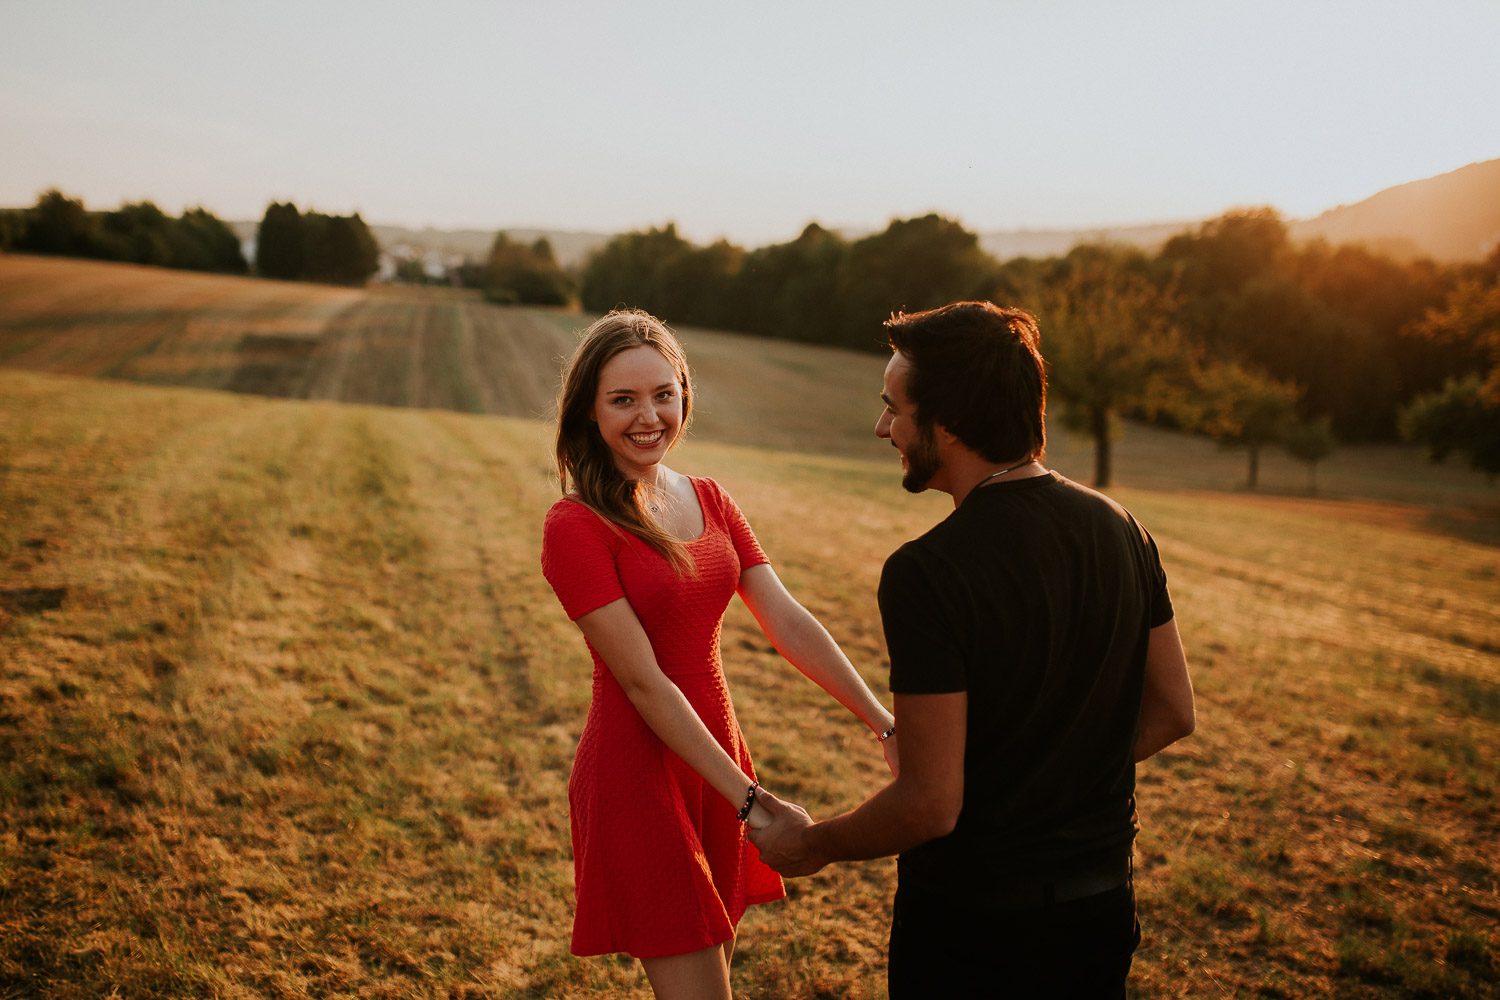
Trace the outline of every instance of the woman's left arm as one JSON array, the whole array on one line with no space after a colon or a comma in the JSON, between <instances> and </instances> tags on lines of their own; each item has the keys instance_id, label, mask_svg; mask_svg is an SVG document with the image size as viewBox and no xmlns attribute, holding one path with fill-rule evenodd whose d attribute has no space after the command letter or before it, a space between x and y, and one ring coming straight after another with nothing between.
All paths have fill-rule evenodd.
<instances>
[{"instance_id":1,"label":"woman's left arm","mask_svg":"<svg viewBox=\"0 0 1500 1000\"><path fill-rule=\"evenodd\" d=\"M865 723L878 736L893 727L894 717L874 695L821 623L788 592L771 565L762 563L743 570L739 579L738 593L778 652ZM894 735L884 745L893 773L896 769Z\"/></svg>"}]
</instances>

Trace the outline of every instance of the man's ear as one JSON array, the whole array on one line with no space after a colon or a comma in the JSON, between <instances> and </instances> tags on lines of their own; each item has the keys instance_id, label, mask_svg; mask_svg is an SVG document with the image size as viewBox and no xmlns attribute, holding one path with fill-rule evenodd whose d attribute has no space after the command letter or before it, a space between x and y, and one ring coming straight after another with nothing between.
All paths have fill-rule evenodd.
<instances>
[{"instance_id":1,"label":"man's ear","mask_svg":"<svg viewBox=\"0 0 1500 1000\"><path fill-rule=\"evenodd\" d=\"M950 445L959 443L959 439L943 425L935 422L933 425L936 436L940 438L945 444Z\"/></svg>"}]
</instances>

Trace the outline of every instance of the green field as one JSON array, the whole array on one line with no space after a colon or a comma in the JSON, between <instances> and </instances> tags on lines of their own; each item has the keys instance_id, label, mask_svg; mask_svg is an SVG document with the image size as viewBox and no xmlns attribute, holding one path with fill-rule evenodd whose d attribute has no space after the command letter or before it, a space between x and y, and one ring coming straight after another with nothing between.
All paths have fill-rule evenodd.
<instances>
[{"instance_id":1,"label":"green field","mask_svg":"<svg viewBox=\"0 0 1500 1000\"><path fill-rule=\"evenodd\" d=\"M0 455L0 997L649 997L632 962L570 958L571 882L565 783L589 694L589 657L537 570L540 517L554 497L544 412L559 355L583 317L502 309L448 293L359 292L0 256ZM1140 768L1139 890L1145 939L1132 979L1137 997L1500 997L1500 823L1495 768L1500 749L1500 528L1494 491L1477 476L1424 464L1408 449L1346 449L1319 470L1320 498L1302 498L1307 471L1291 462L1263 467L1268 496L1241 493L1242 458L1133 426L1121 443L1119 496L1155 533L1164 555L1199 694L1199 732ZM683 335L702 383L703 415L676 466L720 479L742 505L781 574L882 693L885 668L873 587L885 554L944 514L943 496L906 496L888 446L868 438L881 360L689 329ZM790 899L747 916L734 969L737 997L882 997L892 862L838 866L790 886ZM880 785L884 764L861 728L780 661L736 601L724 626L725 668L765 784L821 815L853 804ZM276 362L278 400L219 391ZM306 342L300 367L260 349L274 324ZM1088 450L1058 434L1053 464L1082 476ZM472 368L423 363L462 341L474 342Z\"/></svg>"}]
</instances>

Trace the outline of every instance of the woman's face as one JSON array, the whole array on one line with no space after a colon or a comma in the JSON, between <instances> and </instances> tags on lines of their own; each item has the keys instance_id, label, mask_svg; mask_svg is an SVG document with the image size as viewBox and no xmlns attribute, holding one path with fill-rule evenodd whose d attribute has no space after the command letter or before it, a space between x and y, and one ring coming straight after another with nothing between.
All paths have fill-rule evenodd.
<instances>
[{"instance_id":1,"label":"woman's face","mask_svg":"<svg viewBox=\"0 0 1500 1000\"><path fill-rule=\"evenodd\" d=\"M649 345L640 345L617 353L602 367L590 416L613 455L617 468L629 479L654 479L654 469L675 443L683 422L682 388L675 369L665 357Z\"/></svg>"}]
</instances>

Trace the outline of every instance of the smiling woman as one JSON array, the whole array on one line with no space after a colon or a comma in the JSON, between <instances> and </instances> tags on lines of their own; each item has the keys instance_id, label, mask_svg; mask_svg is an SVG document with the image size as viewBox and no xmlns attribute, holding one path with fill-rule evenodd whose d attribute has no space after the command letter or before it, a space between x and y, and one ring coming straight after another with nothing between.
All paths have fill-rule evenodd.
<instances>
[{"instance_id":1,"label":"smiling woman","mask_svg":"<svg viewBox=\"0 0 1500 1000\"><path fill-rule=\"evenodd\" d=\"M877 733L891 738L893 721L822 626L785 590L737 505L713 480L682 475L661 464L692 417L693 390L684 353L671 331L647 313L614 311L589 327L564 373L556 448L562 497L546 515L541 567L567 613L588 641L593 661L592 698L568 783L577 899L571 951L580 955L626 952L640 959L657 998L730 998L729 971L737 925L749 906L783 898L783 885L744 838L744 825L762 826L770 819L756 798L758 780L724 680L719 639L725 608L738 592L777 650ZM881 739L888 763L896 770L895 738Z\"/></svg>"}]
</instances>

